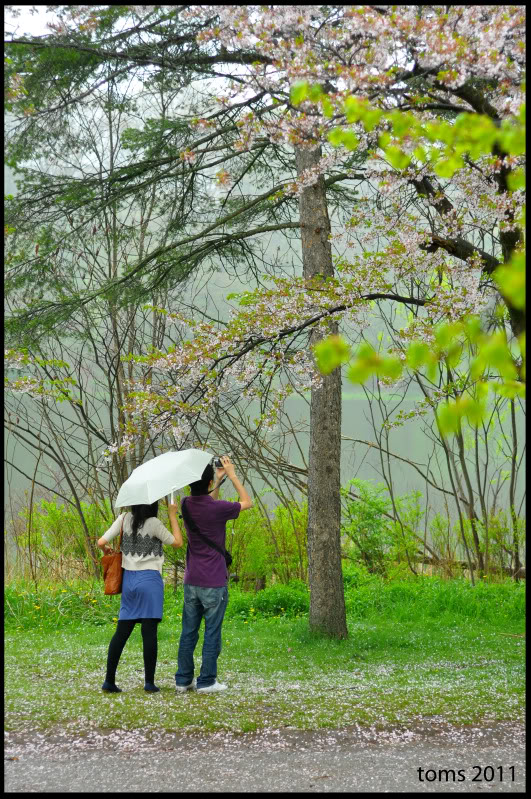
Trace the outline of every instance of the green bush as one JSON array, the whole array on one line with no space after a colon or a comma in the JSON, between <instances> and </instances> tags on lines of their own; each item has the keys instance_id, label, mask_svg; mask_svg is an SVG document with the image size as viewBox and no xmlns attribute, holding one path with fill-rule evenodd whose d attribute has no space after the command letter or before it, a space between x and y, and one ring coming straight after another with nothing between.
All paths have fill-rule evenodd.
<instances>
[{"instance_id":1,"label":"green bush","mask_svg":"<svg viewBox=\"0 0 531 799\"><path fill-rule=\"evenodd\" d=\"M342 570L343 572L343 583L345 591L347 591L352 588L358 588L359 586L377 582L380 583L378 576L370 573L365 565L358 563L353 563L349 561L348 563L343 562Z\"/></svg>"},{"instance_id":2,"label":"green bush","mask_svg":"<svg viewBox=\"0 0 531 799\"><path fill-rule=\"evenodd\" d=\"M404 621L418 620L420 627L424 621L480 620L503 626L506 621L523 623L525 618L525 585L508 580L503 583L480 582L474 587L465 579L445 580L435 577L423 577L413 580L390 582L359 569L351 569L345 584L345 601L348 616L352 619L383 618ZM31 583L11 582L4 587L5 629L56 629L72 625L115 625L120 605L120 596L104 596L101 582L70 581L66 583L35 586ZM309 592L303 581L293 580L288 585L276 584L256 593L246 592L230 587L227 616L249 620L260 617L297 617L307 615L309 608ZM165 591L164 616L175 617L182 613L182 588L175 593L168 585Z\"/></svg>"},{"instance_id":3,"label":"green bush","mask_svg":"<svg viewBox=\"0 0 531 799\"><path fill-rule=\"evenodd\" d=\"M262 579L269 583L273 577L286 585L293 579L307 579L307 549L306 545L307 527L307 503L290 503L289 508L282 504L278 505L270 514L258 501L252 508L227 525L227 547L233 558L231 572L238 575L242 583ZM236 501L236 496L230 500Z\"/></svg>"},{"instance_id":4,"label":"green bush","mask_svg":"<svg viewBox=\"0 0 531 799\"><path fill-rule=\"evenodd\" d=\"M287 585L279 584L268 587L256 593L245 592L231 589L227 615L231 617L239 617L246 620L258 617L273 617L278 616L295 617L306 614L309 609L309 592L305 584L301 580L296 580Z\"/></svg>"},{"instance_id":5,"label":"green bush","mask_svg":"<svg viewBox=\"0 0 531 799\"><path fill-rule=\"evenodd\" d=\"M347 613L351 616L359 619L382 614L398 620L427 619L476 619L500 623L506 620L523 621L525 617L525 586L511 581L492 584L480 582L474 587L466 579L445 580L435 577L426 576L411 580L391 582L380 580L350 588L345 593Z\"/></svg>"},{"instance_id":6,"label":"green bush","mask_svg":"<svg viewBox=\"0 0 531 799\"><path fill-rule=\"evenodd\" d=\"M366 582L366 575L382 576L396 583L411 578L410 563L414 565L422 546L420 526L424 512L419 491L394 498L403 525L392 520L393 508L386 485L355 479L342 488L342 550L349 563L344 570L345 587ZM27 532L29 513L27 508L19 514L24 523L16 533L16 558L9 575L42 578L95 577L99 555L95 542L111 523L115 515L109 503L81 502L80 513L73 504L43 500L33 505L30 541ZM275 494L275 501L282 500L274 509L269 509L262 500L269 491L257 497L254 506L227 525L227 547L233 558L231 573L239 576L241 589L252 589L257 581L264 586L275 581L286 584L297 578L307 583L307 502L290 502ZM437 515L429 521L428 538L434 551L442 561L446 577L462 574L461 564L452 564L452 560L464 558L459 527L451 524L447 516ZM505 510L490 516L488 528L489 574L497 578L510 561L514 535L512 520ZM171 573L177 589L184 565L185 549L165 548L166 571ZM525 532L525 520L517 519L517 538L522 552ZM486 530L479 520L477 524L481 550L485 552ZM170 528L165 504L160 504L159 519ZM464 519L465 535L473 553L469 520ZM358 495L357 499L350 494L351 489Z\"/></svg>"},{"instance_id":7,"label":"green bush","mask_svg":"<svg viewBox=\"0 0 531 799\"><path fill-rule=\"evenodd\" d=\"M341 495L343 499L343 515L341 529L342 535L347 536L350 543L349 553L367 568L370 573L385 574L385 566L386 554L392 546L393 539L390 521L385 514L392 510L389 497L383 484L374 485L369 481L353 479L346 486L341 488ZM350 493L351 489L358 495L358 499L354 498Z\"/></svg>"},{"instance_id":8,"label":"green bush","mask_svg":"<svg viewBox=\"0 0 531 799\"><path fill-rule=\"evenodd\" d=\"M34 561L43 572L52 569L61 572L73 563L77 564L79 571L91 574L93 569L93 561L86 548L97 550L96 541L110 525L114 517L110 502L106 500L102 505L80 501L80 506L88 533L86 532L77 508L73 505L43 499L34 504L31 519L31 533L28 537L29 508L25 508L18 514L25 524L25 531L17 536L18 548L29 549L30 539Z\"/></svg>"},{"instance_id":9,"label":"green bush","mask_svg":"<svg viewBox=\"0 0 531 799\"><path fill-rule=\"evenodd\" d=\"M239 515L238 519L227 524L226 546L231 553L233 560L231 567L231 572L238 575L242 580L246 578L261 579L270 579L272 572L273 565L271 535L268 531L267 521L259 504L255 504L252 508ZM236 497L230 499L235 502Z\"/></svg>"},{"instance_id":10,"label":"green bush","mask_svg":"<svg viewBox=\"0 0 531 799\"><path fill-rule=\"evenodd\" d=\"M307 533L308 513L307 502L291 502L288 507L282 504L278 505L275 509L271 523L272 557L272 572L283 583L289 583L295 579L306 581L308 565L307 558Z\"/></svg>"},{"instance_id":11,"label":"green bush","mask_svg":"<svg viewBox=\"0 0 531 799\"><path fill-rule=\"evenodd\" d=\"M76 581L72 580L64 583L54 584L39 584L37 588L32 584L18 581L5 586L4 596L5 618L5 628L26 629L34 627L44 629L55 629L71 625L73 623L80 624L101 625L117 621L120 604L120 596L104 596L102 582Z\"/></svg>"}]
</instances>

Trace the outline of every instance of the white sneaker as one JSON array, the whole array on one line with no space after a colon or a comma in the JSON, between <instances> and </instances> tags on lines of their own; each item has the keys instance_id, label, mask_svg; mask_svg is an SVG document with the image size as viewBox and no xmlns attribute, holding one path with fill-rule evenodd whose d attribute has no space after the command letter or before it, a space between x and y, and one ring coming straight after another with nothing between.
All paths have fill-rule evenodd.
<instances>
[{"instance_id":1,"label":"white sneaker","mask_svg":"<svg viewBox=\"0 0 531 799\"><path fill-rule=\"evenodd\" d=\"M228 686L219 682L215 681L212 685L205 687L196 689L198 693L205 693L220 692L226 690Z\"/></svg>"},{"instance_id":2,"label":"white sneaker","mask_svg":"<svg viewBox=\"0 0 531 799\"><path fill-rule=\"evenodd\" d=\"M184 692L188 690L195 690L196 686L196 679L194 678L190 684L184 686L180 685L176 685L176 691L179 692Z\"/></svg>"}]
</instances>

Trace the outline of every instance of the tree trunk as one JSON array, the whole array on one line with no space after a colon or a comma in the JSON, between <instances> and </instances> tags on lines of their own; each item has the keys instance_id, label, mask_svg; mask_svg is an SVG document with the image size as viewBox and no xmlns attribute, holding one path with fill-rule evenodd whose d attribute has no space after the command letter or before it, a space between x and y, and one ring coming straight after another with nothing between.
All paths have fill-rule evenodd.
<instances>
[{"instance_id":1,"label":"tree trunk","mask_svg":"<svg viewBox=\"0 0 531 799\"><path fill-rule=\"evenodd\" d=\"M346 619L341 561L340 534L341 509L340 488L341 426L341 372L337 368L329 376L324 376L322 386L311 390L309 466L308 471L308 563L310 590L310 629L337 638L347 638ZM332 251L329 237L330 229L324 180L321 175L316 182L302 190L299 203L304 277L309 279L319 275L325 278L333 275ZM298 176L318 162L321 156L321 149L319 145L312 149L296 146L295 155ZM317 330L311 336L311 346L315 345L322 336ZM330 324L330 333L337 333L337 325Z\"/></svg>"}]
</instances>

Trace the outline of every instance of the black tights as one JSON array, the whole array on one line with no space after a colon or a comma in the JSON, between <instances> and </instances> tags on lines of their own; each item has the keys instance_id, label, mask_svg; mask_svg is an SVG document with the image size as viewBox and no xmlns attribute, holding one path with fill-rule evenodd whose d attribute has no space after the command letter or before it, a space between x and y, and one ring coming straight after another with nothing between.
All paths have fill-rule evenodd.
<instances>
[{"instance_id":1,"label":"black tights","mask_svg":"<svg viewBox=\"0 0 531 799\"><path fill-rule=\"evenodd\" d=\"M141 622L141 631L143 642L143 650L145 677L145 682L153 683L154 679L157 657L157 626L160 619L118 620L116 631L109 645L107 663L106 681L114 685L117 667L124 647L130 636L137 621Z\"/></svg>"}]
</instances>

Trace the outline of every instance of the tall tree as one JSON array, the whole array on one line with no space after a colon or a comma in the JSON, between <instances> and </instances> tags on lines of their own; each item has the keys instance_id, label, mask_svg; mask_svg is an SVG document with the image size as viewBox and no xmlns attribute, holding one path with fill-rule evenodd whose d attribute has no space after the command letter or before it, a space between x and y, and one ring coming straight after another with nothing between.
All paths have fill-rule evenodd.
<instances>
[{"instance_id":1,"label":"tall tree","mask_svg":"<svg viewBox=\"0 0 531 799\"><path fill-rule=\"evenodd\" d=\"M341 453L341 372L337 370L323 377L321 384L311 389L309 461L308 466L308 563L311 594L309 623L312 629L340 638L347 637L346 617L341 564L341 499L340 495L341 483L340 473ZM331 232L324 179L321 175L316 182L302 190L299 198L303 268L304 279L310 282L333 277L334 273L330 236ZM322 154L320 146L304 146L300 144L295 148L297 171L299 177L318 165ZM314 329L309 346L314 346L323 335L318 329ZM330 334L337 334L337 323L331 323Z\"/></svg>"}]
</instances>

